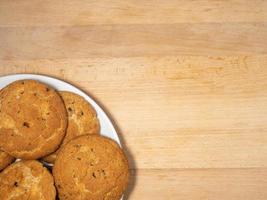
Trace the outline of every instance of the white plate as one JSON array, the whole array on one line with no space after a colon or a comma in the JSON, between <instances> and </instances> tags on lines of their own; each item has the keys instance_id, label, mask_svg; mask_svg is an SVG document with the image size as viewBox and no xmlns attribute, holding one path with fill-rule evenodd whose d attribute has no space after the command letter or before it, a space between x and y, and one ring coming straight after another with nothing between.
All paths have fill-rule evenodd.
<instances>
[{"instance_id":1,"label":"white plate","mask_svg":"<svg viewBox=\"0 0 267 200\"><path fill-rule=\"evenodd\" d=\"M30 79L37 80L46 84L49 85L57 90L62 91L69 91L77 94L83 97L93 106L97 113L100 123L101 129L100 131L101 135L108 137L114 140L121 146L120 141L116 131L110 120L105 113L97 103L90 97L82 91L76 87L70 84L58 79L42 75L26 74L17 74L13 75L9 75L0 77L0 89L1 89L7 85L17 80L28 79Z\"/></svg>"},{"instance_id":2,"label":"white plate","mask_svg":"<svg viewBox=\"0 0 267 200\"><path fill-rule=\"evenodd\" d=\"M76 87L70 84L58 79L42 75L28 74L17 74L13 75L9 75L0 77L0 89L1 89L7 85L17 80L28 79L38 80L39 81L51 86L52 87L60 91L69 91L77 94L83 97L93 106L97 113L97 115L99 119L101 128L100 133L102 135L110 138L114 140L121 146L121 144L119 138L115 129L110 120L100 106L90 97L85 93ZM123 200L123 197L120 199Z\"/></svg>"}]
</instances>

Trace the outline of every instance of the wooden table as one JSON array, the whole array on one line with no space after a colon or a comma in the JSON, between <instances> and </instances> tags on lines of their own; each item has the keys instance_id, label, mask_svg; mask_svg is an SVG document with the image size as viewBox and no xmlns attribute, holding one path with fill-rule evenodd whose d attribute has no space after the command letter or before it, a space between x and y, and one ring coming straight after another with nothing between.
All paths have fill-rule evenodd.
<instances>
[{"instance_id":1,"label":"wooden table","mask_svg":"<svg viewBox=\"0 0 267 200\"><path fill-rule=\"evenodd\" d=\"M95 1L81 0L0 0L0 74L29 73L45 74L65 80L83 89L100 103L116 125L130 161L132 175L126 199L138 200L267 200L267 0L204 0L200 1L148 0Z\"/></svg>"}]
</instances>

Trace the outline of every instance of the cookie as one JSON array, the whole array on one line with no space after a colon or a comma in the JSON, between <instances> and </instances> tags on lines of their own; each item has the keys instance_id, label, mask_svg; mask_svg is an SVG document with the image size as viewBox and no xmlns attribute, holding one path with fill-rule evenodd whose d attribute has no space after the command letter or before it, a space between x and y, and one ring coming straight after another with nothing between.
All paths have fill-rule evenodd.
<instances>
[{"instance_id":1,"label":"cookie","mask_svg":"<svg viewBox=\"0 0 267 200\"><path fill-rule=\"evenodd\" d=\"M92 106L82 97L74 93L70 92L62 91L63 92L59 92L63 100L67 110L68 114L68 125L65 138L64 139L61 146L65 144L72 139L80 135L89 134L99 134L100 129L99 120L98 120L96 112ZM50 163L54 163L58 151L56 151L56 152L44 158L43 160Z\"/></svg>"},{"instance_id":2,"label":"cookie","mask_svg":"<svg viewBox=\"0 0 267 200\"><path fill-rule=\"evenodd\" d=\"M4 152L0 150L0 171L7 167L7 166L15 160L15 158L11 156L5 152Z\"/></svg>"},{"instance_id":3,"label":"cookie","mask_svg":"<svg viewBox=\"0 0 267 200\"><path fill-rule=\"evenodd\" d=\"M47 155L55 151L59 146L65 134L67 123L67 113L63 101L60 96L55 90L44 84L33 80L21 80L12 83L1 90L0 95L0 148L9 154L17 158L28 159L36 159Z\"/></svg>"},{"instance_id":4,"label":"cookie","mask_svg":"<svg viewBox=\"0 0 267 200\"><path fill-rule=\"evenodd\" d=\"M7 199L18 200L55 200L56 194L56 190L55 190L53 178L49 171L38 162L33 160L26 161L22 161L16 162L12 164L5 169L0 173L0 199L7 200Z\"/></svg>"},{"instance_id":5,"label":"cookie","mask_svg":"<svg viewBox=\"0 0 267 200\"><path fill-rule=\"evenodd\" d=\"M67 143L59 152L53 168L53 173L60 200L71 200L73 199L78 200L119 200L127 186L129 174L128 168L128 163L125 155L117 143L110 139L95 135L84 135L76 138Z\"/></svg>"}]
</instances>

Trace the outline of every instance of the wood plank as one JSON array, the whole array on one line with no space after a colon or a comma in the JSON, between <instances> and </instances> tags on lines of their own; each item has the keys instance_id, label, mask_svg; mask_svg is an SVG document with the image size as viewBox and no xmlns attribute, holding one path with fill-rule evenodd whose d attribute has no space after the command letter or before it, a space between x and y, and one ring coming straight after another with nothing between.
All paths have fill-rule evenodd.
<instances>
[{"instance_id":1,"label":"wood plank","mask_svg":"<svg viewBox=\"0 0 267 200\"><path fill-rule=\"evenodd\" d=\"M52 25L77 25L100 24L153 24L176 23L188 23L211 22L264 22L267 18L266 10L267 6L267 2L260 0L236 0L224 1L218 0L214 1L206 0L199 1L187 0L170 0L166 2L165 0L159 0L155 1L151 0L143 1L141 0L129 1L116 0L111 3L107 0L101 1L88 1L84 0L68 1L60 0L56 1L48 0L34 0L36 1L26 0L22 1L18 0L1 0L0 5L0 26L21 26L25 25L29 26Z\"/></svg>"},{"instance_id":2,"label":"wood plank","mask_svg":"<svg viewBox=\"0 0 267 200\"><path fill-rule=\"evenodd\" d=\"M236 55L250 55L267 53L267 43L262 41L267 41L267 23L229 23L225 24L211 23L206 24L144 25L100 25L84 26L62 27L0 27L0 59L61 59L65 58L72 59L78 59L94 57L122 57L145 56L189 55L227 55L231 56Z\"/></svg>"},{"instance_id":3,"label":"wood plank","mask_svg":"<svg viewBox=\"0 0 267 200\"><path fill-rule=\"evenodd\" d=\"M246 200L265 200L267 197L267 189L266 191L267 182L266 178L267 174L267 169L213 169L199 170L195 169L191 170L186 169L182 170L138 170L134 173L137 180L132 179L131 183L135 182L135 186L131 185L134 190L129 196L128 200L133 200L137 199L142 200L152 199L157 200L171 200L175 199L184 200L227 200L235 200L239 199Z\"/></svg>"},{"instance_id":4,"label":"wood plank","mask_svg":"<svg viewBox=\"0 0 267 200\"><path fill-rule=\"evenodd\" d=\"M62 78L85 90L97 100L105 109L117 125L130 159L132 168L216 168L267 167L267 109L266 105L267 99L267 56L208 57L202 56L169 56L165 57L106 58L98 58L75 60L0 60L1 74L25 72L42 73Z\"/></svg>"}]
</instances>

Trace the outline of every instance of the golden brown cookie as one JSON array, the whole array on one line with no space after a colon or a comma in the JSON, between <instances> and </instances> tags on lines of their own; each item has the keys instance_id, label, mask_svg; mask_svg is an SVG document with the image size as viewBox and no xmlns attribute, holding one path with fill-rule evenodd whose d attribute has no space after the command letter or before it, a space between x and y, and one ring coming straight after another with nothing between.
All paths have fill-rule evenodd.
<instances>
[{"instance_id":1,"label":"golden brown cookie","mask_svg":"<svg viewBox=\"0 0 267 200\"><path fill-rule=\"evenodd\" d=\"M59 92L65 104L68 114L68 125L66 133L66 135L61 146L65 144L70 140L80 135L89 134L99 134L100 127L98 118L97 117L96 112L92 106L82 97L74 93L70 92L62 91L63 92ZM50 155L45 157L43 160L50 163L54 163L58 151L56 151L56 152Z\"/></svg>"},{"instance_id":2,"label":"golden brown cookie","mask_svg":"<svg viewBox=\"0 0 267 200\"><path fill-rule=\"evenodd\" d=\"M16 159L5 152L0 150L0 171L2 170L15 160Z\"/></svg>"},{"instance_id":3,"label":"golden brown cookie","mask_svg":"<svg viewBox=\"0 0 267 200\"><path fill-rule=\"evenodd\" d=\"M0 199L3 200L38 200L55 200L56 195L56 191L54 185L54 181L52 176L49 171L38 162L33 160L26 161L21 161L13 163L0 173Z\"/></svg>"},{"instance_id":4,"label":"golden brown cookie","mask_svg":"<svg viewBox=\"0 0 267 200\"><path fill-rule=\"evenodd\" d=\"M0 148L9 154L17 158L30 159L36 159L47 155L55 151L60 144L65 134L67 123L67 113L63 102L60 96L55 90L44 84L33 80L20 80L12 83L1 90L0 95Z\"/></svg>"},{"instance_id":5,"label":"golden brown cookie","mask_svg":"<svg viewBox=\"0 0 267 200\"><path fill-rule=\"evenodd\" d=\"M110 139L95 135L83 135L72 140L61 148L59 152L53 168L53 173L60 200L104 200L119 200L127 186L129 174L128 167L128 163L125 155L117 143Z\"/></svg>"}]
</instances>

